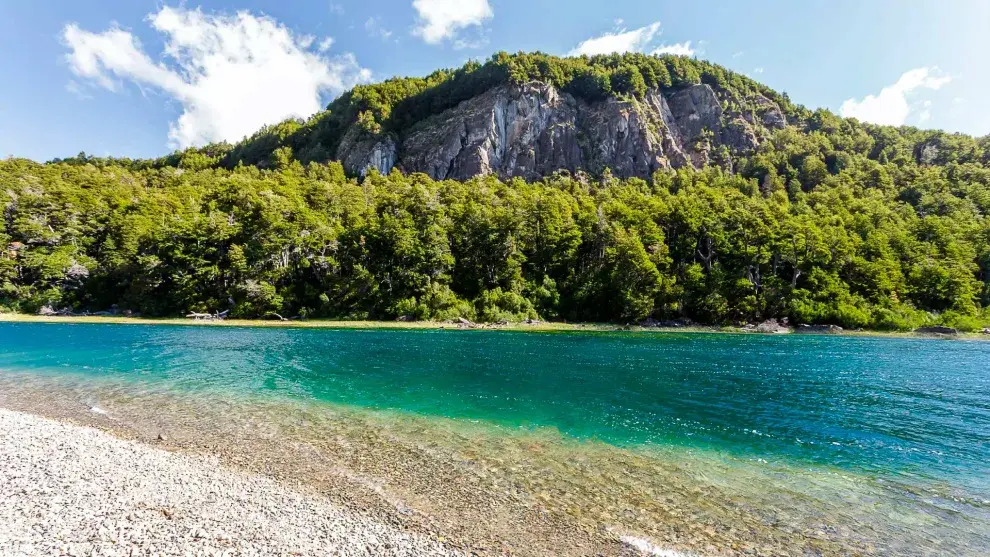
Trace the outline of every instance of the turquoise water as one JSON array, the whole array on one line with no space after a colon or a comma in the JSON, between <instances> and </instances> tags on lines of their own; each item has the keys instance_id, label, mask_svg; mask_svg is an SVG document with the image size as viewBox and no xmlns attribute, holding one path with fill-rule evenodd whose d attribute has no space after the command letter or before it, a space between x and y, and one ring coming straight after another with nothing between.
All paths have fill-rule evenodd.
<instances>
[{"instance_id":1,"label":"turquoise water","mask_svg":"<svg viewBox=\"0 0 990 557\"><path fill-rule=\"evenodd\" d=\"M709 449L744 458L835 467L905 482L937 481L978 499L990 499L990 343L917 339L630 333L529 333L425 330L352 330L4 323L0 325L0 371L114 379L164 385L178 392L223 392L327 402L532 428L552 427L569 436L625 446L679 446Z\"/></svg>"}]
</instances>

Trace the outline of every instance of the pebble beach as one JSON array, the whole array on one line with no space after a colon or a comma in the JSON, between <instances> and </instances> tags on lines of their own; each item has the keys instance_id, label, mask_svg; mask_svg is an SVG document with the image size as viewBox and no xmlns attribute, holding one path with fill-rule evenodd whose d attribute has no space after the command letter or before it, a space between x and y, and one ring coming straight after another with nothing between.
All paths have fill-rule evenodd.
<instances>
[{"instance_id":1,"label":"pebble beach","mask_svg":"<svg viewBox=\"0 0 990 557\"><path fill-rule=\"evenodd\" d=\"M23 413L0 409L0 538L0 555L71 555L76 556L153 555L460 555L437 541L374 520L311 495L289 489L265 477L231 470L211 458L171 453L148 445L120 439L95 429L71 425Z\"/></svg>"}]
</instances>

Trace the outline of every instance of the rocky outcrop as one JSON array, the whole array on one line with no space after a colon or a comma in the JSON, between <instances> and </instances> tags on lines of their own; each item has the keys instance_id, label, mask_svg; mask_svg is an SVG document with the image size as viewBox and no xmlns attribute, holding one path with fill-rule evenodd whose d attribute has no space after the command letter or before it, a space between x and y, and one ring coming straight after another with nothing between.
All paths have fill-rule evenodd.
<instances>
[{"instance_id":1,"label":"rocky outcrop","mask_svg":"<svg viewBox=\"0 0 990 557\"><path fill-rule=\"evenodd\" d=\"M577 101L568 95L561 95L555 88L541 84L532 84L518 88L500 87L465 102L459 106L421 122L411 129L402 143L399 166L406 172L424 172L436 179L467 179L476 175L495 174L508 177L517 175L531 180L560 169L575 170L582 167L583 161L578 142L576 122L579 110Z\"/></svg>"},{"instance_id":2,"label":"rocky outcrop","mask_svg":"<svg viewBox=\"0 0 990 557\"><path fill-rule=\"evenodd\" d=\"M771 100L761 95L752 95L746 99L746 104L753 109L752 112L745 115L746 119L752 124L761 123L765 127L772 130L783 129L787 124L786 118L778 105ZM756 116L756 120L749 117Z\"/></svg>"},{"instance_id":3,"label":"rocky outcrop","mask_svg":"<svg viewBox=\"0 0 990 557\"><path fill-rule=\"evenodd\" d=\"M560 170L599 173L609 168L615 176L648 178L657 170L710 164L712 151L725 145L731 153L746 153L760 144L760 129L786 126L783 115L774 103L762 96L747 103L753 110L746 115L726 112L715 90L704 84L670 90L651 90L641 99L610 98L590 104L546 84L535 82L524 85L498 87L418 123L398 138L388 135L373 135L352 126L341 142L336 155L348 171L363 176L371 167L384 174L396 167L405 172L425 172L435 179L465 180L480 175L494 174L503 178L520 177L532 181Z\"/></svg>"},{"instance_id":4,"label":"rocky outcrop","mask_svg":"<svg viewBox=\"0 0 990 557\"><path fill-rule=\"evenodd\" d=\"M397 147L394 139L390 134L383 137L367 133L357 125L353 125L343 137L337 151L337 157L348 171L363 177L373 168L382 174L387 174L394 166L396 162Z\"/></svg>"}]
</instances>

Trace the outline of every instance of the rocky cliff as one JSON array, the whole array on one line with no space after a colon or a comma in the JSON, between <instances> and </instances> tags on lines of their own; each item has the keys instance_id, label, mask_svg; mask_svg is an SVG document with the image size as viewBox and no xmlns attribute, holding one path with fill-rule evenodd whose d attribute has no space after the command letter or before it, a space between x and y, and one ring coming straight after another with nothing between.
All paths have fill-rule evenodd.
<instances>
[{"instance_id":1,"label":"rocky cliff","mask_svg":"<svg viewBox=\"0 0 990 557\"><path fill-rule=\"evenodd\" d=\"M772 129L780 129L788 124L779 106L766 97L755 95L742 99L724 99L706 83L664 90L652 89L641 99L611 97L591 104L539 81L522 85L501 85L414 125L400 136L393 133L372 134L355 125L343 136L336 154L349 172L364 175L371 167L384 174L396 167L405 172L425 172L435 179L465 180L478 175L494 174L504 178L521 177L531 181L559 170L599 173L607 168L620 177L648 177L656 170L713 164L731 164L716 155L723 146L733 155L753 151Z\"/></svg>"}]
</instances>

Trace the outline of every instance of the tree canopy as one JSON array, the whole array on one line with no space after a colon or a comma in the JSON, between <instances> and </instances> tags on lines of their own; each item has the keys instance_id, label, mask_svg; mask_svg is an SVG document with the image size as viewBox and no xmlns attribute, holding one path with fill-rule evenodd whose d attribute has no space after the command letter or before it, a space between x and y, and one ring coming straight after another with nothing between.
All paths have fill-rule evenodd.
<instances>
[{"instance_id":1,"label":"tree canopy","mask_svg":"<svg viewBox=\"0 0 990 557\"><path fill-rule=\"evenodd\" d=\"M0 308L33 312L44 306L104 310L114 306L156 316L229 309L234 316L259 317L271 312L309 317L509 320L529 318L630 322L646 318L688 318L703 323L728 323L787 317L796 322L898 330L939 323L969 330L990 324L990 138L864 124L823 110L809 111L751 80L705 62L667 56L621 55L562 59L540 54L500 54L483 64L355 88L308 121L271 125L238 145L216 144L145 161L79 156L43 164L20 159L0 160ZM331 158L342 129L356 122L372 131L399 130L499 83L533 80L547 81L586 99L615 94L637 96L646 88L708 81L730 102L757 93L782 105L791 126L772 132L755 153L735 156L730 165L656 173L651 180L555 175L538 182L481 177L466 182L434 181L424 174L351 177Z\"/></svg>"}]
</instances>

